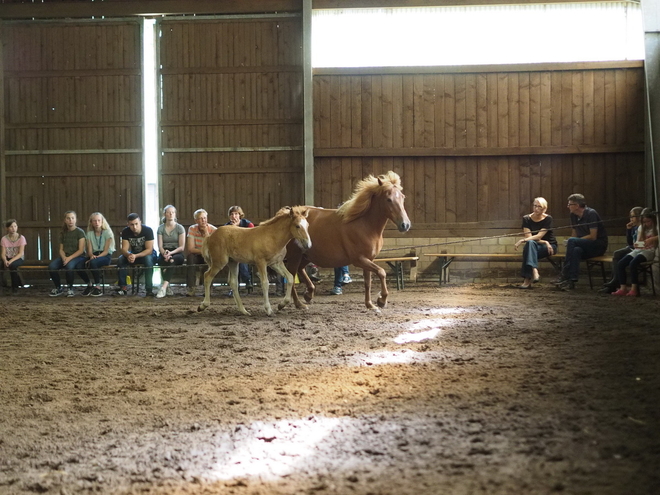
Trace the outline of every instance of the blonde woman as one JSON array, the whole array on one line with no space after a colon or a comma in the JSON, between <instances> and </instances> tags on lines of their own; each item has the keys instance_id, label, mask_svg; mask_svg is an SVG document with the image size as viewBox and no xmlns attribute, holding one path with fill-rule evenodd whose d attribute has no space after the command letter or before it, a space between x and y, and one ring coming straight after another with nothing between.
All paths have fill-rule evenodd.
<instances>
[{"instance_id":1,"label":"blonde woman","mask_svg":"<svg viewBox=\"0 0 660 495\"><path fill-rule=\"evenodd\" d=\"M177 222L176 209L173 205L167 205L163 210L163 221L157 230L158 249L160 254L158 261L163 279L163 281L156 295L157 298L162 298L168 295L173 295L173 291L169 287L172 269L167 267L180 266L184 263L185 235L185 228Z\"/></svg>"},{"instance_id":2,"label":"blonde woman","mask_svg":"<svg viewBox=\"0 0 660 495\"><path fill-rule=\"evenodd\" d=\"M81 295L88 296L98 297L102 295L101 284L101 267L110 265L113 252L115 251L115 237L105 217L99 212L95 212L90 215L86 234L86 240L88 259L87 264L90 269L94 282L93 286L91 281Z\"/></svg>"},{"instance_id":3,"label":"blonde woman","mask_svg":"<svg viewBox=\"0 0 660 495\"><path fill-rule=\"evenodd\" d=\"M516 251L524 243L523 258L521 273L523 280L522 285L518 286L521 289L531 289L533 282L539 281L538 266L538 260L547 257L551 256L557 252L557 243L552 228L552 217L546 213L548 206L547 201L542 197L536 197L533 202L533 212L523 217L522 228L524 238L517 241L515 244Z\"/></svg>"},{"instance_id":4,"label":"blonde woman","mask_svg":"<svg viewBox=\"0 0 660 495\"><path fill-rule=\"evenodd\" d=\"M204 238L210 236L216 229L216 227L208 223L208 213L203 209L197 209L194 213L195 224L190 226L188 230L187 245L188 254L187 259L188 270L187 271L187 296L195 296L195 289L196 265L206 263L201 253L202 242Z\"/></svg>"}]
</instances>

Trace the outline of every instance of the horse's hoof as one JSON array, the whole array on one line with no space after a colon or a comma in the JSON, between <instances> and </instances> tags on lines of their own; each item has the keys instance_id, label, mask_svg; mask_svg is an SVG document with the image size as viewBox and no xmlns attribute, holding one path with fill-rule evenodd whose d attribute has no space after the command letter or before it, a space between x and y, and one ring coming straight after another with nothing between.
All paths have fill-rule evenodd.
<instances>
[{"instance_id":1,"label":"horse's hoof","mask_svg":"<svg viewBox=\"0 0 660 495\"><path fill-rule=\"evenodd\" d=\"M306 294L305 292L304 297L305 300L308 304L312 302L313 297L314 296L307 293Z\"/></svg>"},{"instance_id":2,"label":"horse's hoof","mask_svg":"<svg viewBox=\"0 0 660 495\"><path fill-rule=\"evenodd\" d=\"M206 308L205 306L201 305L199 307L198 305L197 311L200 312L204 311Z\"/></svg>"},{"instance_id":3,"label":"horse's hoof","mask_svg":"<svg viewBox=\"0 0 660 495\"><path fill-rule=\"evenodd\" d=\"M287 303L282 302L278 304L278 310L281 310L285 308L288 304L289 303Z\"/></svg>"},{"instance_id":4,"label":"horse's hoof","mask_svg":"<svg viewBox=\"0 0 660 495\"><path fill-rule=\"evenodd\" d=\"M379 298L378 300L377 298L377 303L378 307L383 308L385 308L387 304L387 300L385 299Z\"/></svg>"}]
</instances>

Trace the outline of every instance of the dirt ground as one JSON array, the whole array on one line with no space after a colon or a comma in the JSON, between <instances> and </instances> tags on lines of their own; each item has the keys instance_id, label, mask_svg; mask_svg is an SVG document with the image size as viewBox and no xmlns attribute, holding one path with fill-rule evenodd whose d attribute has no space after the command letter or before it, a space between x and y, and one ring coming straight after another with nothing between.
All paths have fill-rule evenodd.
<instances>
[{"instance_id":1,"label":"dirt ground","mask_svg":"<svg viewBox=\"0 0 660 495\"><path fill-rule=\"evenodd\" d=\"M360 283L352 283L341 297L329 295L327 281L314 303L305 312L289 307L268 319L258 294L243 298L251 317L239 316L225 289L215 288L211 307L204 313L195 312L201 298L183 297L183 289L162 301L142 297L48 298L46 289L25 289L16 297L0 297L0 493L201 494L606 494L657 494L660 489L660 331L658 323L659 297L609 297L583 287L566 294L543 282L530 291L520 291L507 284L444 286L421 282L391 293L389 306L379 315L364 309Z\"/></svg>"}]
</instances>

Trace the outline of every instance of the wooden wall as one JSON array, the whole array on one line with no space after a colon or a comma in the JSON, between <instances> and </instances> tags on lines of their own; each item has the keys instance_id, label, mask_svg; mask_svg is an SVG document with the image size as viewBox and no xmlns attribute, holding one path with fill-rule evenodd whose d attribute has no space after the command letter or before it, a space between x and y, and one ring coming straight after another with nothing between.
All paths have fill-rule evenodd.
<instances>
[{"instance_id":1,"label":"wooden wall","mask_svg":"<svg viewBox=\"0 0 660 495\"><path fill-rule=\"evenodd\" d=\"M160 125L162 129L161 202L175 204L183 221L191 221L194 210L201 208L208 210L210 223L221 224L227 221L227 209L233 205L241 205L249 219L258 221L272 217L281 206L301 204L304 184L302 144L302 53L301 18L295 15L248 17L228 20L218 19L165 20L161 22L160 57L162 84L162 105Z\"/></svg>"},{"instance_id":2,"label":"wooden wall","mask_svg":"<svg viewBox=\"0 0 660 495\"><path fill-rule=\"evenodd\" d=\"M456 230L473 226L480 233L484 227L519 226L521 216L531 211L532 198L543 195L550 203L549 212L557 218L567 217L566 196L579 191L605 217L626 215L632 205L644 203L643 67L640 62L612 64L569 64L538 66L451 68L317 70L314 79L315 153L316 203L329 208L348 198L353 183L367 173L381 173L392 168L402 176L408 211L416 233L452 227Z\"/></svg>"},{"instance_id":3,"label":"wooden wall","mask_svg":"<svg viewBox=\"0 0 660 495\"><path fill-rule=\"evenodd\" d=\"M85 226L90 212L101 211L114 226L125 226L126 214L143 209L141 58L140 26L138 22L97 22L93 23L6 23L2 25L4 95L4 164L5 182L2 201L4 218L18 218L20 231L28 241L26 259L50 259L49 246L52 242L56 253L57 233L63 223L64 212L71 209L78 212L80 226Z\"/></svg>"}]
</instances>

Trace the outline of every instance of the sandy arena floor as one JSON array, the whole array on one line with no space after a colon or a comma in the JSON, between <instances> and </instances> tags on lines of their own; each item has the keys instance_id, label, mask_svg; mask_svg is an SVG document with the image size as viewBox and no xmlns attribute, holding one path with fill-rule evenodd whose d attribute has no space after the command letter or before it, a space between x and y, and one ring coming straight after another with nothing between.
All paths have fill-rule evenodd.
<instances>
[{"instance_id":1,"label":"sandy arena floor","mask_svg":"<svg viewBox=\"0 0 660 495\"><path fill-rule=\"evenodd\" d=\"M435 283L419 283L391 293L389 306L379 316L363 308L361 284L353 283L343 296L330 296L327 283L319 285L322 293L306 312L291 307L266 318L259 294L243 298L252 317L239 316L232 301L216 288L211 308L200 314L195 310L201 299L179 295L158 301L141 297L49 298L46 290L24 289L18 297L0 297L0 494L357 494L656 494L660 488L660 363L659 298L605 296L585 288L564 294L543 283L531 291L519 291L506 284L438 287Z\"/></svg>"}]
</instances>

